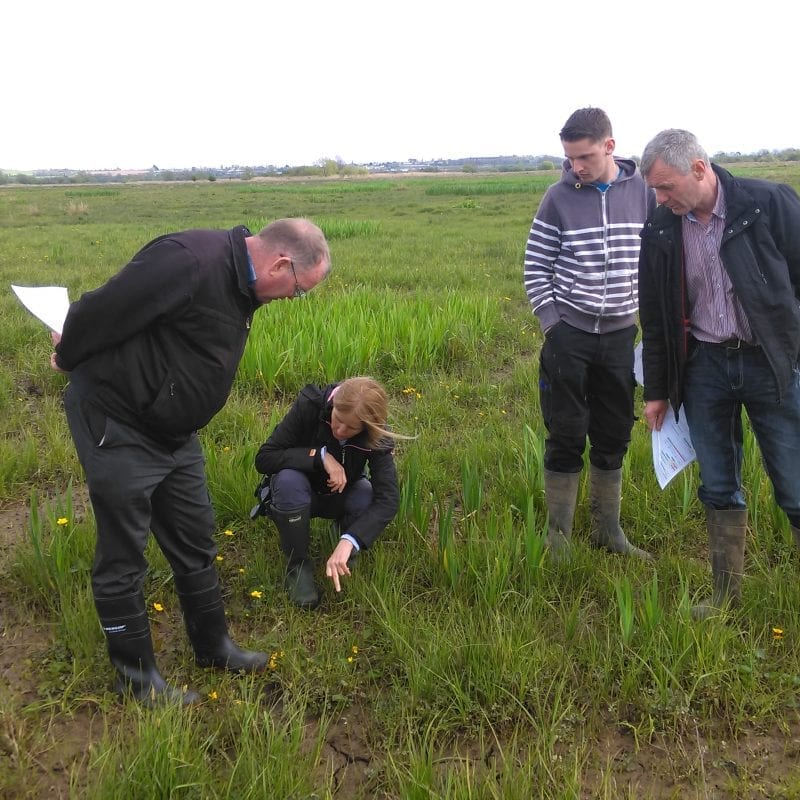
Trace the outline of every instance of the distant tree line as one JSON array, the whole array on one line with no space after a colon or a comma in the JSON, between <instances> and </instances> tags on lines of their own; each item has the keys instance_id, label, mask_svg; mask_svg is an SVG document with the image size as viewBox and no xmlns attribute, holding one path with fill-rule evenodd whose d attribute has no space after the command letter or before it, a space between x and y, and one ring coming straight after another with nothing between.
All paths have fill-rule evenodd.
<instances>
[{"instance_id":1,"label":"distant tree line","mask_svg":"<svg viewBox=\"0 0 800 800\"><path fill-rule=\"evenodd\" d=\"M214 168L161 169L155 164L149 170L136 171L107 170L95 171L60 169L56 170L38 170L30 172L13 172L0 170L0 185L13 183L30 185L45 184L109 184L145 181L164 181L171 182L228 179L248 180L259 176L306 176L315 177L359 175L369 173L368 167L352 164L346 164L340 159L322 158L313 165L293 167L259 166L234 166Z\"/></svg>"},{"instance_id":2,"label":"distant tree line","mask_svg":"<svg viewBox=\"0 0 800 800\"><path fill-rule=\"evenodd\" d=\"M61 169L57 170L38 170L30 172L18 173L0 171L0 185L10 183L31 185L44 184L116 184L137 181L214 181L224 178L248 179L260 175L277 175L276 167L238 167L171 169L161 170L155 167L140 172L111 170L93 171Z\"/></svg>"},{"instance_id":3,"label":"distant tree line","mask_svg":"<svg viewBox=\"0 0 800 800\"><path fill-rule=\"evenodd\" d=\"M755 162L773 162L800 161L800 149L794 148L789 148L781 150L760 150L754 153L726 152L719 151L712 156L712 161L720 163Z\"/></svg>"},{"instance_id":4,"label":"distant tree line","mask_svg":"<svg viewBox=\"0 0 800 800\"><path fill-rule=\"evenodd\" d=\"M411 170L425 172L461 171L466 173L484 171L509 172L556 169L561 163L561 157L547 155L543 156L502 156L424 161L412 159L407 162L372 163L363 165L348 163L339 158L321 158L314 165L298 166L235 166L214 168L160 169L154 164L150 169L137 172L114 170L93 171L79 170L39 170L31 172L14 172L0 170L0 185L15 184L35 185L42 184L111 184L138 181L190 181L228 179L246 180L262 176L324 177L361 175L378 171L402 172ZM800 148L788 148L780 150L760 150L754 153L716 152L711 159L719 163L757 162L789 162L800 161Z\"/></svg>"}]
</instances>

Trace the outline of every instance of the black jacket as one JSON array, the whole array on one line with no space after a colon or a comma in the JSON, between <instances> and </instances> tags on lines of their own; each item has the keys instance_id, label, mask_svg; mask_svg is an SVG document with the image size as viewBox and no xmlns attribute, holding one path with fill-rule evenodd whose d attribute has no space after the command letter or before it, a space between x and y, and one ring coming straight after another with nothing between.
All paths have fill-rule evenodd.
<instances>
[{"instance_id":1,"label":"black jacket","mask_svg":"<svg viewBox=\"0 0 800 800\"><path fill-rule=\"evenodd\" d=\"M724 191L727 210L720 255L756 340L763 350L774 373L780 398L793 378L800 354L800 199L790 186L761 180L736 178L720 167L712 165ZM649 218L643 230L639 264L639 290L643 348L644 400L670 400L676 411L682 403L689 334L689 313L684 280L682 217L661 205Z\"/></svg>"},{"instance_id":2,"label":"black jacket","mask_svg":"<svg viewBox=\"0 0 800 800\"><path fill-rule=\"evenodd\" d=\"M227 400L249 332L252 315L258 305L248 285L249 269L245 237L251 233L242 226L229 230L194 230L165 235L150 242L116 275L98 289L85 294L70 307L56 351L58 364L72 373L71 378L87 397L109 416L134 427L170 447L178 447L217 413Z\"/></svg>"},{"instance_id":3,"label":"black jacket","mask_svg":"<svg viewBox=\"0 0 800 800\"><path fill-rule=\"evenodd\" d=\"M259 450L255 459L256 469L263 474L272 475L283 469L293 469L306 473L314 490L319 494L331 494L327 484L327 474L321 462L320 450L324 446L344 467L348 485L354 484L368 469L374 497L370 506L350 527L349 531L366 549L375 541L395 515L399 505L399 490L391 440L387 440L378 447L369 448L366 431L349 440L342 446L332 433L330 423L332 409L331 392L339 384L331 384L325 387L309 384L303 388L290 409Z\"/></svg>"}]
</instances>

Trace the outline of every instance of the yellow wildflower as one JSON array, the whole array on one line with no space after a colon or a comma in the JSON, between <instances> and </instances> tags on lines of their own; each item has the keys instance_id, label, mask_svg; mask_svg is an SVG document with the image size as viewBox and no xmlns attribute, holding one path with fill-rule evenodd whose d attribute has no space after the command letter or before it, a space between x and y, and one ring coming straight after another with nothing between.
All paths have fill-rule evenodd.
<instances>
[{"instance_id":1,"label":"yellow wildflower","mask_svg":"<svg viewBox=\"0 0 800 800\"><path fill-rule=\"evenodd\" d=\"M212 700L216 701L218 698L218 694L216 690L212 690L212 691L208 693L208 697Z\"/></svg>"},{"instance_id":2,"label":"yellow wildflower","mask_svg":"<svg viewBox=\"0 0 800 800\"><path fill-rule=\"evenodd\" d=\"M156 612L163 612L164 608L162 604L158 602L153 602L153 607Z\"/></svg>"},{"instance_id":3,"label":"yellow wildflower","mask_svg":"<svg viewBox=\"0 0 800 800\"><path fill-rule=\"evenodd\" d=\"M222 562L224 559L224 557L220 555L217 555L215 560L218 562Z\"/></svg>"},{"instance_id":4,"label":"yellow wildflower","mask_svg":"<svg viewBox=\"0 0 800 800\"><path fill-rule=\"evenodd\" d=\"M230 536L230 537L234 536L234 532L232 530L228 529L227 528L224 532L225 537L226 536Z\"/></svg>"},{"instance_id":5,"label":"yellow wildflower","mask_svg":"<svg viewBox=\"0 0 800 800\"><path fill-rule=\"evenodd\" d=\"M782 629L775 627L772 628L773 639L776 641L782 640L784 631Z\"/></svg>"},{"instance_id":6,"label":"yellow wildflower","mask_svg":"<svg viewBox=\"0 0 800 800\"><path fill-rule=\"evenodd\" d=\"M282 650L272 652L269 661L269 669L273 670L277 669L280 660L284 654Z\"/></svg>"},{"instance_id":7,"label":"yellow wildflower","mask_svg":"<svg viewBox=\"0 0 800 800\"><path fill-rule=\"evenodd\" d=\"M62 526L63 526L67 525L69 521L67 517L61 517L57 519L57 525Z\"/></svg>"},{"instance_id":8,"label":"yellow wildflower","mask_svg":"<svg viewBox=\"0 0 800 800\"><path fill-rule=\"evenodd\" d=\"M256 590L254 590L250 592L250 596L253 598L257 599L261 599L262 597L262 591Z\"/></svg>"},{"instance_id":9,"label":"yellow wildflower","mask_svg":"<svg viewBox=\"0 0 800 800\"><path fill-rule=\"evenodd\" d=\"M358 646L356 645L352 645L351 650L354 655L357 655L359 651Z\"/></svg>"}]
</instances>

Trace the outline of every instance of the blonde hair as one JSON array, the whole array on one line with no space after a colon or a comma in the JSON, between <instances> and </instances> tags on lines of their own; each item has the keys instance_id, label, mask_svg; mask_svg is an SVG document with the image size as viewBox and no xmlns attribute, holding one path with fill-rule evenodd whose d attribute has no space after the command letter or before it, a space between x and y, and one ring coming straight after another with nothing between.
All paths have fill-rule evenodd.
<instances>
[{"instance_id":1,"label":"blonde hair","mask_svg":"<svg viewBox=\"0 0 800 800\"><path fill-rule=\"evenodd\" d=\"M346 379L339 384L333 397L333 409L345 414L353 415L362 422L367 433L367 440L370 447L377 447L383 440L403 440L413 438L395 433L387 429L388 409L388 397L382 386L372 378L363 376Z\"/></svg>"}]
</instances>

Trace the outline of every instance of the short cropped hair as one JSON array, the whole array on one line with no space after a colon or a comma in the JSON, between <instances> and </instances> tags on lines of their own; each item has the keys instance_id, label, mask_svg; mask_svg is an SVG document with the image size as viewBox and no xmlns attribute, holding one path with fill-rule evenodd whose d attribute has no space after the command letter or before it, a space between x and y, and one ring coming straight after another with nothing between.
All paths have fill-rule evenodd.
<instances>
[{"instance_id":1,"label":"short cropped hair","mask_svg":"<svg viewBox=\"0 0 800 800\"><path fill-rule=\"evenodd\" d=\"M688 174L694 161L699 160L710 166L710 162L706 152L699 143L695 135L684 129L666 129L657 134L646 146L641 157L640 168L641 174L646 177L652 168L656 160L660 159L667 166L675 169L682 175Z\"/></svg>"},{"instance_id":2,"label":"short cropped hair","mask_svg":"<svg viewBox=\"0 0 800 800\"><path fill-rule=\"evenodd\" d=\"M570 116L559 134L561 141L572 142L587 138L594 142L600 141L613 136L610 119L602 109L593 107L589 107L575 110Z\"/></svg>"},{"instance_id":3,"label":"short cropped hair","mask_svg":"<svg viewBox=\"0 0 800 800\"><path fill-rule=\"evenodd\" d=\"M266 226L258 233L258 237L266 244L283 251L290 256L297 272L303 272L313 269L323 260L326 265L326 275L330 268L330 254L328 245L324 235L320 228L308 219L300 218L287 218L277 220Z\"/></svg>"}]
</instances>

